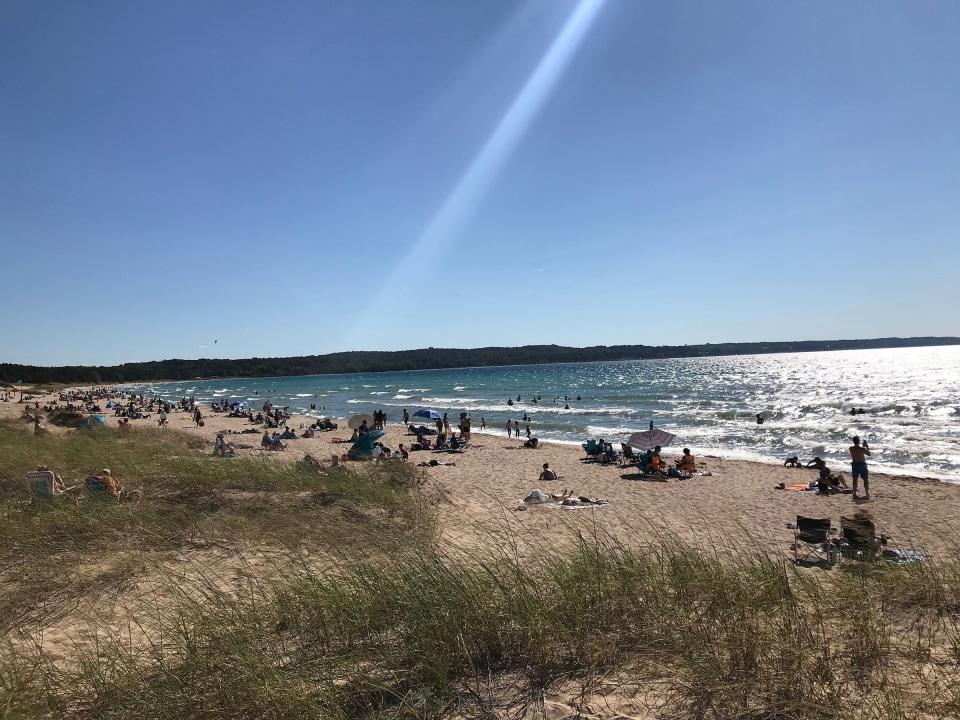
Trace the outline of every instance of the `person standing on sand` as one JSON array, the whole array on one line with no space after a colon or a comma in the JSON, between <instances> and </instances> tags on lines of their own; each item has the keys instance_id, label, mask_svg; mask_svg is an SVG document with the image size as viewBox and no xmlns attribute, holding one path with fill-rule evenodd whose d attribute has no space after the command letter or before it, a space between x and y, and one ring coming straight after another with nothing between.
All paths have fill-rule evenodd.
<instances>
[{"instance_id":1,"label":"person standing on sand","mask_svg":"<svg viewBox=\"0 0 960 720\"><path fill-rule=\"evenodd\" d=\"M520 426L519 421L515 420L514 419L513 426L516 439L520 437Z\"/></svg>"},{"instance_id":2,"label":"person standing on sand","mask_svg":"<svg viewBox=\"0 0 960 720\"><path fill-rule=\"evenodd\" d=\"M866 460L866 456L871 454L870 450L866 441L861 442L858 436L852 437L853 445L848 448L852 459L851 466L852 470L853 486L852 496L855 500L858 496L858 481L862 476L864 488L864 500L870 500L869 487L869 475Z\"/></svg>"},{"instance_id":3,"label":"person standing on sand","mask_svg":"<svg viewBox=\"0 0 960 720\"><path fill-rule=\"evenodd\" d=\"M506 430L508 438L508 440L511 436L512 430L512 424L509 418L506 422Z\"/></svg>"}]
</instances>

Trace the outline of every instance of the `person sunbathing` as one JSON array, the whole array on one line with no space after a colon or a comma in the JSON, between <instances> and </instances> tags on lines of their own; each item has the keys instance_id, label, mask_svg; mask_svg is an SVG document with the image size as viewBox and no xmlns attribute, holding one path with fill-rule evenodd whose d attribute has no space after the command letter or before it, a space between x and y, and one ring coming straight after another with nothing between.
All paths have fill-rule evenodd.
<instances>
[{"instance_id":1,"label":"person sunbathing","mask_svg":"<svg viewBox=\"0 0 960 720\"><path fill-rule=\"evenodd\" d=\"M523 503L528 504L542 504L552 502L562 502L574 496L574 490L566 489L561 493L547 493L539 489L534 489L523 499Z\"/></svg>"},{"instance_id":2,"label":"person sunbathing","mask_svg":"<svg viewBox=\"0 0 960 720\"><path fill-rule=\"evenodd\" d=\"M418 463L418 467L425 467L448 466L454 466L457 464L454 462L442 462L432 459L431 460Z\"/></svg>"},{"instance_id":3,"label":"person sunbathing","mask_svg":"<svg viewBox=\"0 0 960 720\"><path fill-rule=\"evenodd\" d=\"M602 505L606 505L608 501L598 498L590 498L586 496L571 496L561 501L561 505L568 506Z\"/></svg>"},{"instance_id":4,"label":"person sunbathing","mask_svg":"<svg viewBox=\"0 0 960 720\"><path fill-rule=\"evenodd\" d=\"M677 467L682 474L691 475L696 472L696 467L695 456L693 456L688 448L683 448L683 455L677 462Z\"/></svg>"},{"instance_id":5,"label":"person sunbathing","mask_svg":"<svg viewBox=\"0 0 960 720\"><path fill-rule=\"evenodd\" d=\"M88 491L95 494L105 494L115 498L119 503L126 495L126 489L119 484L113 477L109 468L103 468L99 474L89 476L85 481L86 486Z\"/></svg>"},{"instance_id":6,"label":"person sunbathing","mask_svg":"<svg viewBox=\"0 0 960 720\"><path fill-rule=\"evenodd\" d=\"M825 466L820 470L817 482L817 489L821 495L825 495L842 493L849 490L842 474L832 474L829 469Z\"/></svg>"}]
</instances>

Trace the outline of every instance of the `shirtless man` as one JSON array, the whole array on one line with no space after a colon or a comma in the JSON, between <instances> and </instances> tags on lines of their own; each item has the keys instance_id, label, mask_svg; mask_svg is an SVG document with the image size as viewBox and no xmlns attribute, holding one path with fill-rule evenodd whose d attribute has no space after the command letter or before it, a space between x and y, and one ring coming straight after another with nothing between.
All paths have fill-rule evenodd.
<instances>
[{"instance_id":1,"label":"shirtless man","mask_svg":"<svg viewBox=\"0 0 960 720\"><path fill-rule=\"evenodd\" d=\"M858 481L862 476L865 493L864 499L869 501L869 476L866 459L871 453L866 441L861 442L859 436L852 437L853 445L849 449L852 461L851 465L853 482L853 498L856 499L858 491Z\"/></svg>"},{"instance_id":2,"label":"shirtless man","mask_svg":"<svg viewBox=\"0 0 960 720\"><path fill-rule=\"evenodd\" d=\"M538 481L553 481L558 479L557 474L549 468L549 464L544 462L542 471L539 476Z\"/></svg>"}]
</instances>

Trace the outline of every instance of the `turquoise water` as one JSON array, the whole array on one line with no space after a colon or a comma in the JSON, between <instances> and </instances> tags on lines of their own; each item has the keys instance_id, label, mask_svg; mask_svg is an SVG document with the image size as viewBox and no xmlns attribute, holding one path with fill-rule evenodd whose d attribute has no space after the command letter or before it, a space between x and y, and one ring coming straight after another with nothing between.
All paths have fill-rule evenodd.
<instances>
[{"instance_id":1,"label":"turquoise water","mask_svg":"<svg viewBox=\"0 0 960 720\"><path fill-rule=\"evenodd\" d=\"M688 446L696 453L770 461L797 454L806 459L819 454L838 466L848 461L849 437L855 433L870 440L874 467L960 481L960 346L662 360L457 369L361 374L213 380L135 385L129 388L171 399L192 395L202 402L225 399L244 401L257 409L267 400L298 413L346 418L355 413L384 409L391 421L400 421L403 409L432 408L456 418L461 411L470 412L478 429L482 417L492 432L503 434L504 422L530 414L534 434L544 440L579 443L591 436L618 442L635 430L645 430L650 422L677 435L677 448ZM867 409L867 414L849 416L852 407ZM767 419L761 426L754 421L757 412Z\"/></svg>"}]
</instances>

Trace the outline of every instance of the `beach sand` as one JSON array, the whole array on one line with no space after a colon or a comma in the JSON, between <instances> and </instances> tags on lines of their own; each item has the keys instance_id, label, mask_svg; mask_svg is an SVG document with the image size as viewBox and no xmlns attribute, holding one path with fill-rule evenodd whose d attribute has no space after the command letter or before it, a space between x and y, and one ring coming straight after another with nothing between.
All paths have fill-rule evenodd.
<instances>
[{"instance_id":1,"label":"beach sand","mask_svg":"<svg viewBox=\"0 0 960 720\"><path fill-rule=\"evenodd\" d=\"M792 558L793 531L786 526L800 516L829 517L837 528L841 518L865 506L873 514L878 530L893 538L894 544L936 554L952 551L956 530L952 524L960 514L960 486L935 480L873 473L871 502L858 504L848 495L823 496L775 489L775 485L805 483L816 477L816 471L717 457L697 457L701 469L710 471L712 476L662 482L638 480L634 470L584 461L584 451L578 446L544 443L530 450L501 430L500 435L474 434L469 448L463 453L412 452L412 463L434 459L456 465L422 468L433 497L439 497L440 541L466 551L502 540L522 555L539 552L549 556L564 549L579 533L605 532L626 545L640 545L667 532L688 543L720 552L743 545ZM149 595L150 585L194 572L196 567L217 567L222 582L240 587L273 566L269 547L237 549L221 554L215 549L192 551L166 562L167 574L143 577L118 602L108 628L133 646L145 643L136 595ZM640 673L625 684L612 677L584 696L575 683L546 693L541 711L523 715L558 720L582 717L615 717L637 720L660 717L659 709L670 695L670 688L660 681L645 685ZM188 413L171 413L168 427L205 438L211 450L216 432L257 428L257 433L226 435L229 441L255 446L237 452L280 462L296 462L309 453L327 464L350 447L333 439L351 435L342 421L338 430L287 442L287 450L275 452L260 450L261 426L205 411L205 426L197 429ZM104 623L90 623L96 601L88 599L73 612L43 627L44 649L55 660L68 661L77 648L93 644ZM608 506L566 510L550 504L517 510L521 499L536 487L555 494L570 488L579 494L607 499ZM414 441L400 425L391 424L382 442L392 448ZM0 417L20 418L25 405L0 401ZM545 461L561 476L556 482L540 483L536 480ZM155 417L130 424L160 432ZM298 431L312 419L295 417L287 423ZM114 475L124 480L124 467L112 467ZM115 428L119 419L107 414L107 424ZM49 425L51 433L75 432ZM100 467L95 457L90 459L92 472ZM41 404L56 396L37 397ZM841 469L849 479L849 467Z\"/></svg>"},{"instance_id":2,"label":"beach sand","mask_svg":"<svg viewBox=\"0 0 960 720\"><path fill-rule=\"evenodd\" d=\"M638 479L635 469L584 461L582 448L565 444L541 443L539 449L523 449L521 440L508 438L502 429L499 434L474 433L468 451L461 453L411 452L411 462L438 460L456 465L423 468L428 479L444 499L439 508L443 539L461 547L490 540L491 533L524 537L549 547L559 547L572 538L571 526L583 532L604 531L626 544L641 544L654 532L669 531L684 541L705 547L721 547L733 540L789 554L794 531L787 526L799 515L831 519L837 528L841 519L864 507L873 515L878 531L890 537L896 545L939 554L952 550L960 511L960 485L930 479L871 473L871 502L857 502L849 495L818 496L814 493L774 489L779 483L800 484L816 478L816 470L698 455L698 466L713 476L661 482ZM285 451L272 452L259 449L262 428L240 418L227 418L204 409L205 426L197 429L188 413L171 413L169 427L209 439L211 450L217 431L259 428L258 434L226 435L229 441L256 446L239 452L289 462L299 461L308 453L328 464L333 454L344 454L350 445L333 442L336 437L349 438L350 432L341 420L339 430L317 434L314 438L289 440ZM556 494L570 488L580 495L603 498L609 505L566 510L553 505L531 506L518 512L519 501L535 488ZM402 441L408 448L413 439L400 424L388 424L383 443L394 450ZM556 481L540 484L537 479L544 461L561 477ZM18 417L25 406L15 403L0 403L0 416ZM158 429L155 418L131 421L132 426ZM296 416L287 422L300 434L300 426L313 420ZM107 413L107 424L115 428L118 419ZM849 484L849 466L831 468L843 472ZM37 397L41 404L56 396ZM113 471L123 478L122 467Z\"/></svg>"}]
</instances>

